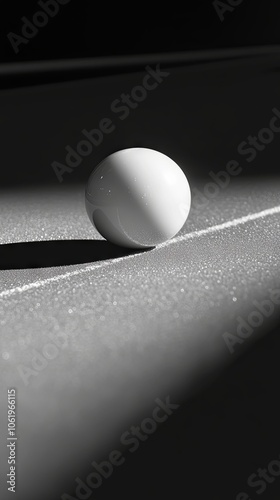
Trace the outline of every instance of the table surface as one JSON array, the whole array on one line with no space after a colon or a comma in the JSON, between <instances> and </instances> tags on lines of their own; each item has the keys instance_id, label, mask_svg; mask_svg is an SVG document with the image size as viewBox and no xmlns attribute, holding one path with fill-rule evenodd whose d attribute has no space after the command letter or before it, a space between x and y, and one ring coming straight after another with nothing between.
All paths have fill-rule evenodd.
<instances>
[{"instance_id":1,"label":"table surface","mask_svg":"<svg viewBox=\"0 0 280 500\"><path fill-rule=\"evenodd\" d=\"M90 224L84 206L84 187L2 192L0 198L1 287L0 294L1 392L1 413L6 414L6 391L9 386L17 389L19 453L18 490L15 497L23 500L39 489L49 499L58 498L65 491L73 494L76 476L82 477L92 460L104 460L107 452L115 448L121 434L133 424L150 415L156 399L169 397L177 403L182 395L191 395L204 379L228 365L262 335L263 330L258 329L231 355L222 336L225 331L235 334L238 316L246 317L254 309L253 300L268 298L270 291L280 287L279 246L280 204L279 179L233 179L231 185L200 209L192 209L186 224L175 238L157 248L143 252L127 252L107 244ZM1 418L1 468L5 471L6 420ZM34 259L39 267L34 268Z\"/></svg>"}]
</instances>

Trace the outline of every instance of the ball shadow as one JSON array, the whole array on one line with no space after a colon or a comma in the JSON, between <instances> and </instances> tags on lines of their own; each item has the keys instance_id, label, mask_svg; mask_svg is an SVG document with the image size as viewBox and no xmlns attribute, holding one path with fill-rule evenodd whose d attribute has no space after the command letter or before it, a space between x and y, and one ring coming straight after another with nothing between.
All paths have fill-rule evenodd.
<instances>
[{"instance_id":1,"label":"ball shadow","mask_svg":"<svg viewBox=\"0 0 280 500\"><path fill-rule=\"evenodd\" d=\"M73 265L113 259L135 253L143 252L143 250L137 250L120 247L103 240L64 240L56 241L26 242L0 245L0 270L39 268Z\"/></svg>"}]
</instances>

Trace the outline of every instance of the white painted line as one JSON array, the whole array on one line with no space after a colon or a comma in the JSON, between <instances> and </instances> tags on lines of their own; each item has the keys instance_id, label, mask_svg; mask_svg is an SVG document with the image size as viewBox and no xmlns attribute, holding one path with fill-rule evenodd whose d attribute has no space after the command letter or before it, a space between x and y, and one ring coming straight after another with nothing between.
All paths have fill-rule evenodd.
<instances>
[{"instance_id":1,"label":"white painted line","mask_svg":"<svg viewBox=\"0 0 280 500\"><path fill-rule=\"evenodd\" d=\"M157 246L157 248L162 248L171 244L174 243L191 239L226 229L234 227L262 218L272 215L280 213L280 205L272 208L264 210L263 211L245 216L217 225L191 233L184 235L176 237L162 244Z\"/></svg>"},{"instance_id":2,"label":"white painted line","mask_svg":"<svg viewBox=\"0 0 280 500\"><path fill-rule=\"evenodd\" d=\"M95 270L101 268L112 266L124 260L134 259L144 254L138 253L133 254L97 264L86 266L85 268L67 272L63 274L33 282L25 285L12 288L0 292L0 299L2 298L9 297L15 294L24 292L32 289L39 288L45 285ZM220 231L234 227L272 215L279 214L280 212L280 206L275 206L277 207L270 208L257 213L251 214L204 229L173 238L162 244L157 246L155 250L167 247L176 243L184 241Z\"/></svg>"}]
</instances>

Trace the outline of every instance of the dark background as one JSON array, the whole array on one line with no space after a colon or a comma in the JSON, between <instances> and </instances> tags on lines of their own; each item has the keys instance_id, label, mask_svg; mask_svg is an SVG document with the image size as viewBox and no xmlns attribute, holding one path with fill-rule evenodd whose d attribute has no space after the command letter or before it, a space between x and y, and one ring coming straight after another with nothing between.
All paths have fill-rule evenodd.
<instances>
[{"instance_id":1,"label":"dark background","mask_svg":"<svg viewBox=\"0 0 280 500\"><path fill-rule=\"evenodd\" d=\"M113 55L120 55L192 50L215 48L275 44L280 42L279 18L280 8L278 0L268 0L261 2L254 0L245 0L231 12L225 12L225 22L221 22L214 8L211 0L184 2L171 2L165 7L160 8L148 2L134 3L127 6L118 3L94 2L83 0L71 0L68 4L60 6L60 12L42 28L32 42L26 45L21 45L19 53L15 54L6 35L10 32L20 34L22 25L21 17L24 16L31 20L34 13L41 9L36 1L30 0L18 3L12 0L1 3L0 28L1 37L0 48L0 62L9 62L43 60L65 58L95 57Z\"/></svg>"},{"instance_id":2,"label":"dark background","mask_svg":"<svg viewBox=\"0 0 280 500\"><path fill-rule=\"evenodd\" d=\"M172 75L123 122L117 121L117 130L105 139L73 173L64 175L64 185L80 183L84 184L94 167L107 155L119 149L138 146L161 150L179 163L191 180L209 181L209 170L216 172L236 156L236 150L241 141L268 125L274 106L280 109L279 80L280 57L279 2L270 0L265 3L245 0L231 12L226 12L222 23L211 1L196 1L185 3L184 10L175 2L167 8L154 8L149 4L134 4L129 7L118 5L112 7L87 1L70 0L68 4L60 6L59 13L48 21L28 43L19 45L19 53L15 54L6 35L11 32L21 35L22 15L31 20L40 7L36 1L2 3L0 19L0 110L0 135L2 139L0 175L0 188L7 188L49 185L60 186L51 165L54 160L64 164L67 144L74 148L82 138L81 130L96 128L103 117L111 116L109 104L123 92L128 92L143 79L146 63L137 63L139 57L159 53L158 59L175 53L200 55L203 51L236 50L264 48L273 52L258 59L253 56L236 64L226 63L231 60L225 54L221 63L215 65L210 56L205 56L205 67L197 63L173 64ZM278 139L267 147L265 175L278 174ZM244 175L264 175L263 157L261 153L252 166L244 162ZM121 57L130 57L129 64L118 64ZM104 66L94 71L102 59ZM278 55L274 53L279 43ZM70 65L66 72L65 63Z\"/></svg>"}]
</instances>

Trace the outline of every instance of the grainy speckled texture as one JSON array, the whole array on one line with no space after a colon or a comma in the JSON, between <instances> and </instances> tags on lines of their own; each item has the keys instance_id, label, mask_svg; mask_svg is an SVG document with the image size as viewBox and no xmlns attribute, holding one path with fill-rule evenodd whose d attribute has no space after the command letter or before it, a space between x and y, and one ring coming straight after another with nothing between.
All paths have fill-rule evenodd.
<instances>
[{"instance_id":1,"label":"grainy speckled texture","mask_svg":"<svg viewBox=\"0 0 280 500\"><path fill-rule=\"evenodd\" d=\"M104 458L99 449L107 443L109 451L125 429L137 421L136 414L149 416L155 398L173 394L182 386L192 389L197 378L202 377L210 368L229 361L231 357L222 338L223 331L234 331L237 316L246 314L253 309L252 300L267 297L270 289L280 288L279 250L280 246L280 214L275 213L207 234L196 235L195 232L280 205L279 180L249 184L234 182L226 191L199 211L193 210L180 236L193 233L191 237L172 242L158 249L106 261L51 268L6 270L1 272L0 309L1 375L1 411L6 411L6 387L16 387L18 391L18 430L20 450L16 499L43 497L41 492L46 491L46 498L53 499L74 486L74 480L92 460ZM1 244L9 243L67 239L102 239L90 224L85 211L83 188L69 190L63 187L56 192L2 193L0 200L0 224ZM26 386L19 372L19 365L31 368L34 355L45 350L55 336L62 341L53 358L44 362L46 366L37 365ZM5 444L5 419L1 420L1 436ZM3 442L1 444L1 466L6 461Z\"/></svg>"}]
</instances>

